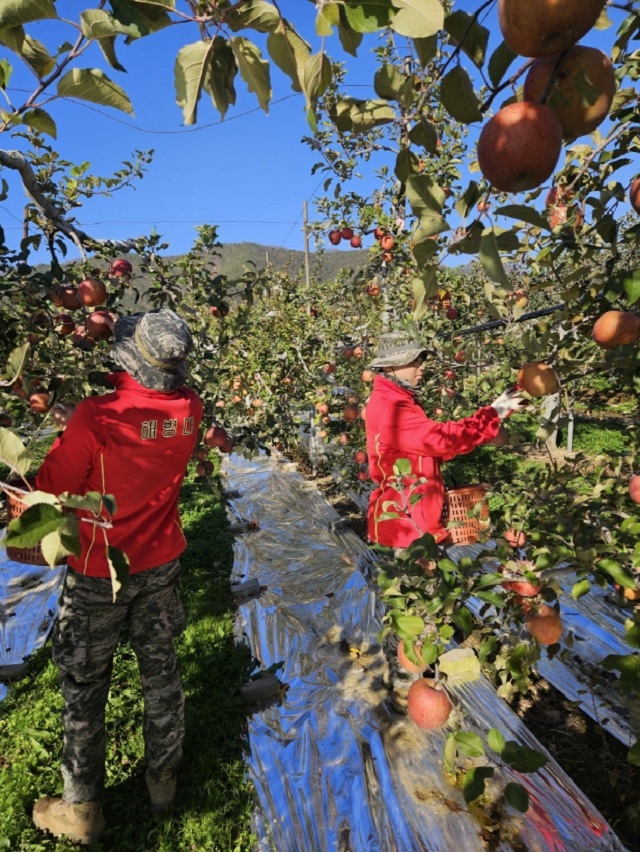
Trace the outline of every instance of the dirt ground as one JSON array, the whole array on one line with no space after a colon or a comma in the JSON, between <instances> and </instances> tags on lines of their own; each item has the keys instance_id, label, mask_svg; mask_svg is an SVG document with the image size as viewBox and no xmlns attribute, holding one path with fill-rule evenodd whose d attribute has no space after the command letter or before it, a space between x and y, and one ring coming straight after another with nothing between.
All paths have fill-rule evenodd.
<instances>
[{"instance_id":1,"label":"dirt ground","mask_svg":"<svg viewBox=\"0 0 640 852\"><path fill-rule=\"evenodd\" d=\"M556 761L588 797L613 828L630 852L640 852L640 769L629 764L626 759L628 749L605 731L544 679L539 677L527 695L516 697L511 708L524 720L531 731L553 756ZM305 459L299 458L295 460L301 475L314 481L327 500L363 541L367 542L366 520L359 508L341 492L332 476L316 475Z\"/></svg>"}]
</instances>

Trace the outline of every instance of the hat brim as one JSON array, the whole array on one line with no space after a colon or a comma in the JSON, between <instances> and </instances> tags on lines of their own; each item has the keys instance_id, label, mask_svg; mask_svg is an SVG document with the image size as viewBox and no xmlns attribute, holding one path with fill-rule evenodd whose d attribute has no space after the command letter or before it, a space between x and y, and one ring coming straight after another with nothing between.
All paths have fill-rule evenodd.
<instances>
[{"instance_id":1,"label":"hat brim","mask_svg":"<svg viewBox=\"0 0 640 852\"><path fill-rule=\"evenodd\" d=\"M140 314L119 318L115 325L113 349L112 353L114 362L126 371L140 384L153 390L166 391L174 390L184 385L187 377L187 370L184 362L171 369L162 369L147 362L143 357L135 340L135 333L136 327L144 315Z\"/></svg>"},{"instance_id":2,"label":"hat brim","mask_svg":"<svg viewBox=\"0 0 640 852\"><path fill-rule=\"evenodd\" d=\"M423 347L412 346L402 350L378 356L369 364L370 368L397 367L401 367L409 365L419 357L428 353L428 350Z\"/></svg>"}]
</instances>

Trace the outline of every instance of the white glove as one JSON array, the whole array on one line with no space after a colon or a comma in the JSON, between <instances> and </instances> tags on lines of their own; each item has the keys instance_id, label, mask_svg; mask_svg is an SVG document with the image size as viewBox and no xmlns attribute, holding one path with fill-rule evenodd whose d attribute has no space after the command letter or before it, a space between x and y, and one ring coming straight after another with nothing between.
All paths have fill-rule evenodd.
<instances>
[{"instance_id":1,"label":"white glove","mask_svg":"<svg viewBox=\"0 0 640 852\"><path fill-rule=\"evenodd\" d=\"M520 394L516 386L511 386L500 395L491 405L496 411L501 420L506 418L515 411L521 410L522 407L527 405L527 403Z\"/></svg>"}]
</instances>

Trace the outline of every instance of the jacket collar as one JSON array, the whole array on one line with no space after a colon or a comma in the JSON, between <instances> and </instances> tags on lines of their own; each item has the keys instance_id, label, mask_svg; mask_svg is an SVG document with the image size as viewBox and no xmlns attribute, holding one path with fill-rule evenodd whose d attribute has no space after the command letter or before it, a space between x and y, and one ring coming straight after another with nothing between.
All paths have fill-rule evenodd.
<instances>
[{"instance_id":1,"label":"jacket collar","mask_svg":"<svg viewBox=\"0 0 640 852\"><path fill-rule=\"evenodd\" d=\"M392 375L384 373L376 373L374 376L374 387L388 392L392 389L396 389L401 394L411 398L415 398L418 388L413 388L397 379Z\"/></svg>"},{"instance_id":2,"label":"jacket collar","mask_svg":"<svg viewBox=\"0 0 640 852\"><path fill-rule=\"evenodd\" d=\"M160 396L164 397L176 395L176 390L166 391L161 391L145 387L138 382L126 371L115 371L108 374L106 379L107 383L114 387L116 391L135 393L146 396L155 397Z\"/></svg>"}]
</instances>

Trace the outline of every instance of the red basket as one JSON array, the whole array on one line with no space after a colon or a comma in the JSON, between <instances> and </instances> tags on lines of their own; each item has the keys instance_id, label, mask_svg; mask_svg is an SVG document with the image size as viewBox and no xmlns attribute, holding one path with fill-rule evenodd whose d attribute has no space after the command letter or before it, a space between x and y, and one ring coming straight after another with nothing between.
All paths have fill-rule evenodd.
<instances>
[{"instance_id":1,"label":"red basket","mask_svg":"<svg viewBox=\"0 0 640 852\"><path fill-rule=\"evenodd\" d=\"M6 546L7 557L14 562L39 566L48 567L48 564L44 558L40 544L29 548L21 548ZM10 521L21 516L28 507L25 503L21 492L7 489L5 493L7 500L7 527ZM17 489L23 490L25 484L21 481L12 481L6 484ZM57 562L58 565L67 560L62 559ZM28 480L32 485L34 480Z\"/></svg>"},{"instance_id":2,"label":"red basket","mask_svg":"<svg viewBox=\"0 0 640 852\"><path fill-rule=\"evenodd\" d=\"M489 507L486 495L490 488L487 484L482 483L458 488L448 489L445 493L445 498L442 517L443 526L447 529L448 523L456 524L448 528L450 539L455 544L469 544L477 542L479 531L489 519ZM470 515L478 503L482 504L478 515Z\"/></svg>"}]
</instances>

